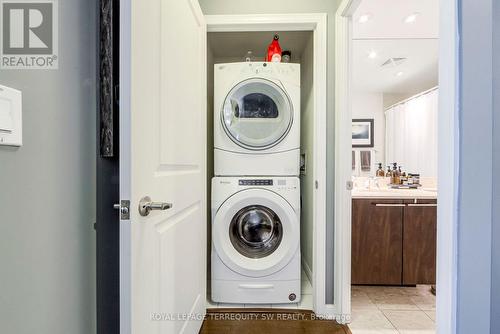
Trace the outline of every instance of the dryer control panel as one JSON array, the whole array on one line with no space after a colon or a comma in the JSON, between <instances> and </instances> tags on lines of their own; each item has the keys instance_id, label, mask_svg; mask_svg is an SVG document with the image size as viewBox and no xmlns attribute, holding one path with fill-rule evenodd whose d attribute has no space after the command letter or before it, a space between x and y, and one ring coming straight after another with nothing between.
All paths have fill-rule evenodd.
<instances>
[{"instance_id":1,"label":"dryer control panel","mask_svg":"<svg viewBox=\"0 0 500 334\"><path fill-rule=\"evenodd\" d=\"M273 186L273 180L271 179L242 179L237 183L241 186Z\"/></svg>"}]
</instances>

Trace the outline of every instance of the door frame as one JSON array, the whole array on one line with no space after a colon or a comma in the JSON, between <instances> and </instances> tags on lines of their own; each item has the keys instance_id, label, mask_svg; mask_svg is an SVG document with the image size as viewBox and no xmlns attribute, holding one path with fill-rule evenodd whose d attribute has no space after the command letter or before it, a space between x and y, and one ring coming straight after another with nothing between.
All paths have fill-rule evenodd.
<instances>
[{"instance_id":1,"label":"door frame","mask_svg":"<svg viewBox=\"0 0 500 334\"><path fill-rule=\"evenodd\" d=\"M437 295L436 316L437 333L452 333L456 332L457 308L457 266L458 204L459 118L458 114L459 106L459 44L458 7L457 0L440 0L440 13L439 90L439 108L446 111L438 114L438 162L439 166L438 179L439 186L438 199L437 255ZM337 276L341 279L336 284L336 291L340 291L340 305L345 314L350 314L351 268L351 196L350 192L351 166L351 110L350 91L352 64L351 65L352 16L361 0L343 0L336 14L336 76L335 83L336 119L335 128L336 133L335 198L335 232L336 269L343 274Z\"/></svg>"},{"instance_id":2,"label":"door frame","mask_svg":"<svg viewBox=\"0 0 500 334\"><path fill-rule=\"evenodd\" d=\"M313 158L315 162L313 176L318 185L314 193L313 250L313 268L305 268L306 274L313 279L313 311L317 314L330 318L334 318L341 313L336 305L330 305L325 303L326 283L326 168L326 125L327 103L327 14L323 13L300 13L298 14L270 14L248 15L205 15L207 27L207 32L240 32L263 31L312 31L314 40L314 63L313 67L314 85L314 143Z\"/></svg>"}]
</instances>

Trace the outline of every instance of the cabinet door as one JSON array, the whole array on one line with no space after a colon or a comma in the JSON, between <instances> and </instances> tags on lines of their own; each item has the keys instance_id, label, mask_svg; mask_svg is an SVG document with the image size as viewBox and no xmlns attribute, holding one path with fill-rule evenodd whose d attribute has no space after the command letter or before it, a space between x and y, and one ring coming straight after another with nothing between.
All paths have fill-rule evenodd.
<instances>
[{"instance_id":1,"label":"cabinet door","mask_svg":"<svg viewBox=\"0 0 500 334\"><path fill-rule=\"evenodd\" d=\"M404 215L403 252L403 284L407 285L420 284L435 284L436 276L436 253L437 213L436 200L418 200L417 203L408 203L405 209Z\"/></svg>"},{"instance_id":2,"label":"cabinet door","mask_svg":"<svg viewBox=\"0 0 500 334\"><path fill-rule=\"evenodd\" d=\"M354 199L352 209L352 284L373 284L400 285L402 281L402 238L404 202L399 200Z\"/></svg>"}]
</instances>

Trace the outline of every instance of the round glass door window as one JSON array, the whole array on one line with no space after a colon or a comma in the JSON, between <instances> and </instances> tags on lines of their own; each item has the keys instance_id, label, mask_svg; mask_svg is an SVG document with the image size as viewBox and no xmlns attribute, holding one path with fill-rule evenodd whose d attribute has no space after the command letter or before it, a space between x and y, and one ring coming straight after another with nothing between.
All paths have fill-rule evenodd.
<instances>
[{"instance_id":1,"label":"round glass door window","mask_svg":"<svg viewBox=\"0 0 500 334\"><path fill-rule=\"evenodd\" d=\"M224 101L221 121L226 132L233 141L237 144L248 149L259 150L265 149L273 146L279 143L288 133L292 124L293 118L293 112L292 105L289 98L283 90L273 82L262 78L255 78L242 81L231 90Z\"/></svg>"},{"instance_id":2,"label":"round glass door window","mask_svg":"<svg viewBox=\"0 0 500 334\"><path fill-rule=\"evenodd\" d=\"M281 222L279 218L274 211L266 207L257 205L248 206L238 211L231 221L229 228L229 232L230 240L234 248L242 255L249 258L262 258L271 254L277 249L281 242L283 235L283 230Z\"/></svg>"}]
</instances>

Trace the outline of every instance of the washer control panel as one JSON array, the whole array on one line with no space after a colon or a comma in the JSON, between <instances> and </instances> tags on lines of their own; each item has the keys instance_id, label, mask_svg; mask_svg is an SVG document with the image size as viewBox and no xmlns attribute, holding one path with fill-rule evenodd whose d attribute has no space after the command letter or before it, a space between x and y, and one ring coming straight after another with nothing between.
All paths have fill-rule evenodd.
<instances>
[{"instance_id":1,"label":"washer control panel","mask_svg":"<svg viewBox=\"0 0 500 334\"><path fill-rule=\"evenodd\" d=\"M240 180L239 181L239 185L242 186L273 186L273 180L271 179L242 179Z\"/></svg>"}]
</instances>

